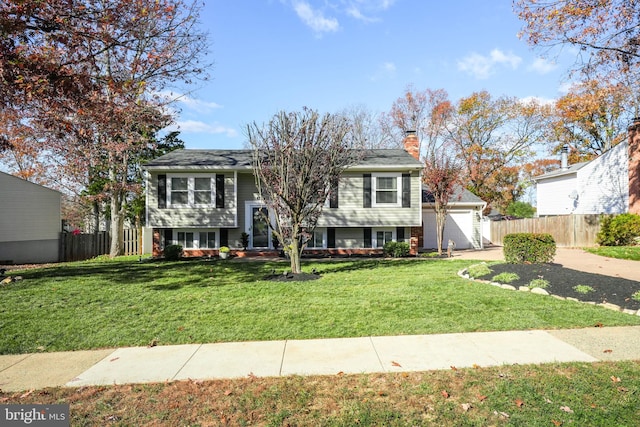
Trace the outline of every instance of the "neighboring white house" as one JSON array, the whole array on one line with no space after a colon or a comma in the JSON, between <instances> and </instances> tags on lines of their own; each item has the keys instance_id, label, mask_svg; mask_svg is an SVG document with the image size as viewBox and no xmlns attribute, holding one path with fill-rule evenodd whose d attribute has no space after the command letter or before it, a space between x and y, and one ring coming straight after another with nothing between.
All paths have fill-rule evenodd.
<instances>
[{"instance_id":1,"label":"neighboring white house","mask_svg":"<svg viewBox=\"0 0 640 427\"><path fill-rule=\"evenodd\" d=\"M0 263L34 263L55 262L59 261L59 235L61 231L61 193L2 172L0 172Z\"/></svg>"},{"instance_id":2,"label":"neighboring white house","mask_svg":"<svg viewBox=\"0 0 640 427\"><path fill-rule=\"evenodd\" d=\"M563 215L570 214L613 214L629 212L629 165L628 142L626 141L617 145L597 158L590 161L567 166L564 154L561 168L557 170L535 177L537 197L537 216Z\"/></svg>"},{"instance_id":3,"label":"neighboring white house","mask_svg":"<svg viewBox=\"0 0 640 427\"><path fill-rule=\"evenodd\" d=\"M453 196L450 201L443 236L443 248L447 247L449 239L453 241L457 249L483 249L483 230L482 213L487 204L468 190L460 188ZM423 248L433 249L437 247L436 228L436 214L434 210L434 199L428 189L423 189Z\"/></svg>"}]
</instances>

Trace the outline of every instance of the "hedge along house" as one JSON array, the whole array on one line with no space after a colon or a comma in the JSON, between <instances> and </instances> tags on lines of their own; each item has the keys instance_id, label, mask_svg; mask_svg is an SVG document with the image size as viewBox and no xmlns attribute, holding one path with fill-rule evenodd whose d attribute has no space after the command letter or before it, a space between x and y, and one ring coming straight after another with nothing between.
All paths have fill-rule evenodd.
<instances>
[{"instance_id":1,"label":"hedge along house","mask_svg":"<svg viewBox=\"0 0 640 427\"><path fill-rule=\"evenodd\" d=\"M13 264L58 262L60 234L62 230L61 211L61 193L57 191L42 186L5 173L0 172L0 264Z\"/></svg>"},{"instance_id":2,"label":"hedge along house","mask_svg":"<svg viewBox=\"0 0 640 427\"><path fill-rule=\"evenodd\" d=\"M237 251L242 248L241 235L246 232L249 238L247 249L256 253L273 253L274 247L270 230L261 213L265 208L255 184L252 166L253 152L249 150L177 150L146 163L146 198L147 226L153 229L153 254L158 257L166 245L177 244L182 246L186 256L200 256L217 255L220 246L228 246ZM416 254L422 234L422 196L421 175L422 165L417 158L417 137L411 133L404 142L408 150L396 149L365 150L359 162L343 172L331 197L324 207L312 237L307 246L307 252L319 252L333 254L361 254L380 253L384 244L389 241L412 241L412 251Z\"/></svg>"}]
</instances>

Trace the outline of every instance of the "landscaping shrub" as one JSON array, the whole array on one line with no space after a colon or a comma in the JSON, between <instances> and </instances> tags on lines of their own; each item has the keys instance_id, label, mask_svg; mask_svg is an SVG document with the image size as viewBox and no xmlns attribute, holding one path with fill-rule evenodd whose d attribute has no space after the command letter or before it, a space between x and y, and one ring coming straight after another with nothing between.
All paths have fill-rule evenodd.
<instances>
[{"instance_id":1,"label":"landscaping shrub","mask_svg":"<svg viewBox=\"0 0 640 427\"><path fill-rule=\"evenodd\" d=\"M410 252L410 247L409 243L405 242L398 242L392 241L384 244L383 248L385 256L393 257L395 258L408 256Z\"/></svg>"},{"instance_id":2,"label":"landscaping shrub","mask_svg":"<svg viewBox=\"0 0 640 427\"><path fill-rule=\"evenodd\" d=\"M174 261L179 260L182 255L183 249L181 245L169 245L165 247L164 252L164 256L166 260Z\"/></svg>"},{"instance_id":3,"label":"landscaping shrub","mask_svg":"<svg viewBox=\"0 0 640 427\"><path fill-rule=\"evenodd\" d=\"M503 250L506 262L515 264L528 263L547 263L552 262L556 252L556 244L554 238L549 234L523 233L513 233L505 236L503 240Z\"/></svg>"},{"instance_id":4,"label":"landscaping shrub","mask_svg":"<svg viewBox=\"0 0 640 427\"><path fill-rule=\"evenodd\" d=\"M628 246L637 244L637 241L640 236L640 215L636 214L625 213L620 215L610 216L604 216L601 221L601 227L597 237L597 244L604 246Z\"/></svg>"}]
</instances>

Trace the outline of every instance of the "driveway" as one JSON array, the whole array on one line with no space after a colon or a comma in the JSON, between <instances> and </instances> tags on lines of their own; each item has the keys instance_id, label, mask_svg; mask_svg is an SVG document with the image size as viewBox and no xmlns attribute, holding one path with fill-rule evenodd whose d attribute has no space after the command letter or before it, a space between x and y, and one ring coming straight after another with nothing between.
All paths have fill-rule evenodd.
<instances>
[{"instance_id":1,"label":"driveway","mask_svg":"<svg viewBox=\"0 0 640 427\"><path fill-rule=\"evenodd\" d=\"M616 259L595 255L578 248L570 248L558 247L555 254L554 263L562 265L563 267L590 273L618 277L640 282L640 262L638 261ZM454 259L460 259L480 260L489 261L504 261L503 250L502 246L491 246L481 250L462 250L454 252Z\"/></svg>"}]
</instances>

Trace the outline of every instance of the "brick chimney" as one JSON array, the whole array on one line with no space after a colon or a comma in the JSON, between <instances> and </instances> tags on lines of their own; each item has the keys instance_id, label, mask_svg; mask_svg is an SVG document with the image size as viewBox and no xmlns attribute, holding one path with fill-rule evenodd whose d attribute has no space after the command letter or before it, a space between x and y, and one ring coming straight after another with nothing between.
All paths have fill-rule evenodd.
<instances>
[{"instance_id":1,"label":"brick chimney","mask_svg":"<svg viewBox=\"0 0 640 427\"><path fill-rule=\"evenodd\" d=\"M419 144L419 140L417 136L417 132L414 130L407 130L405 134L405 138L403 142L405 152L406 151L417 160L420 160Z\"/></svg>"},{"instance_id":2,"label":"brick chimney","mask_svg":"<svg viewBox=\"0 0 640 427\"><path fill-rule=\"evenodd\" d=\"M629 168L629 213L640 214L640 117L636 117L628 128L628 146Z\"/></svg>"}]
</instances>

